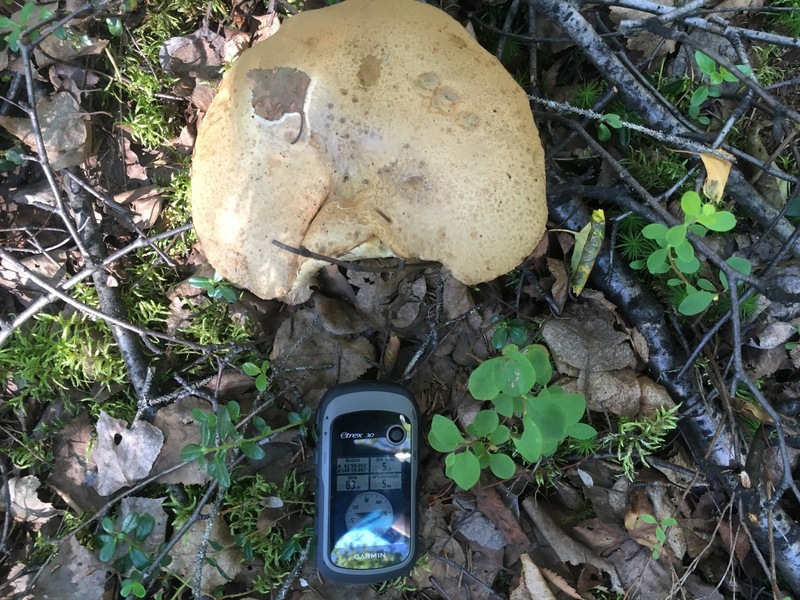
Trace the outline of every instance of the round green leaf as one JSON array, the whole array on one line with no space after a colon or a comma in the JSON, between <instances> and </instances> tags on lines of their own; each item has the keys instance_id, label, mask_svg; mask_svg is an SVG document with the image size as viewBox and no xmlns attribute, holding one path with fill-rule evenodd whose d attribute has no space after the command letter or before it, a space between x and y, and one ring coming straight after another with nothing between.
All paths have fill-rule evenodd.
<instances>
[{"instance_id":1,"label":"round green leaf","mask_svg":"<svg viewBox=\"0 0 800 600\"><path fill-rule=\"evenodd\" d=\"M671 268L667 262L668 250L665 248L660 248L652 253L647 260L647 265L648 271L654 274L660 274L668 272Z\"/></svg>"},{"instance_id":2,"label":"round green leaf","mask_svg":"<svg viewBox=\"0 0 800 600\"><path fill-rule=\"evenodd\" d=\"M513 416L514 412L514 398L503 393L499 393L493 400L494 406L498 414L507 417Z\"/></svg>"},{"instance_id":3,"label":"round green leaf","mask_svg":"<svg viewBox=\"0 0 800 600\"><path fill-rule=\"evenodd\" d=\"M499 418L497 412L490 410L481 410L475 416L475 418L471 424L473 433L477 437L482 437L487 436L496 430L499 424Z\"/></svg>"},{"instance_id":4,"label":"round green leaf","mask_svg":"<svg viewBox=\"0 0 800 600\"><path fill-rule=\"evenodd\" d=\"M501 358L494 358L486 361L477 367L470 375L468 385L470 393L476 400L490 400L495 398L500 391L494 379L494 366Z\"/></svg>"},{"instance_id":5,"label":"round green leaf","mask_svg":"<svg viewBox=\"0 0 800 600\"><path fill-rule=\"evenodd\" d=\"M453 421L441 415L434 415L431 426L431 430L428 437L429 443L434 450L444 453L451 452L456 449L459 445L467 443L466 441Z\"/></svg>"},{"instance_id":6,"label":"round green leaf","mask_svg":"<svg viewBox=\"0 0 800 600\"><path fill-rule=\"evenodd\" d=\"M251 362L247 362L242 365L243 370L248 376L255 377L262 373L258 366Z\"/></svg>"},{"instance_id":7,"label":"round green leaf","mask_svg":"<svg viewBox=\"0 0 800 600\"><path fill-rule=\"evenodd\" d=\"M681 207L686 217L692 220L700 214L702 202L700 195L693 191L688 191L681 197Z\"/></svg>"},{"instance_id":8,"label":"round green leaf","mask_svg":"<svg viewBox=\"0 0 800 600\"><path fill-rule=\"evenodd\" d=\"M503 348L503 357L498 358L493 371L495 385L502 392L512 396L520 396L528 393L536 383L536 373L532 365L516 346L510 345Z\"/></svg>"},{"instance_id":9,"label":"round green leaf","mask_svg":"<svg viewBox=\"0 0 800 600\"><path fill-rule=\"evenodd\" d=\"M685 261L678 257L675 257L674 261L675 265L682 273L687 274L692 274L698 271L700 267L700 264L696 257L693 257L690 261Z\"/></svg>"},{"instance_id":10,"label":"round green leaf","mask_svg":"<svg viewBox=\"0 0 800 600\"><path fill-rule=\"evenodd\" d=\"M200 446L196 444L188 444L182 449L180 457L182 461L189 462L197 460L202 458L205 454L204 449Z\"/></svg>"},{"instance_id":11,"label":"round green leaf","mask_svg":"<svg viewBox=\"0 0 800 600\"><path fill-rule=\"evenodd\" d=\"M140 517L135 533L135 536L138 541L144 541L148 537L155 527L155 520L153 516L149 514L145 514Z\"/></svg>"},{"instance_id":12,"label":"round green leaf","mask_svg":"<svg viewBox=\"0 0 800 600\"><path fill-rule=\"evenodd\" d=\"M547 385L551 380L553 371L550 362L550 356L548 351L543 345L537 344L526 347L522 352L533 367L536 374L536 382L540 385Z\"/></svg>"},{"instance_id":13,"label":"round green leaf","mask_svg":"<svg viewBox=\"0 0 800 600\"><path fill-rule=\"evenodd\" d=\"M531 463L535 463L541 458L542 452L542 435L535 423L526 418L524 421L524 428L521 436L517 438L512 438L515 447L522 457L527 461Z\"/></svg>"},{"instance_id":14,"label":"round green leaf","mask_svg":"<svg viewBox=\"0 0 800 600\"><path fill-rule=\"evenodd\" d=\"M471 489L477 482L480 476L480 466L477 458L471 451L467 450L456 455L451 470L452 478L458 486L465 490Z\"/></svg>"},{"instance_id":15,"label":"round green leaf","mask_svg":"<svg viewBox=\"0 0 800 600\"><path fill-rule=\"evenodd\" d=\"M668 230L666 226L658 223L654 223L648 225L643 228L641 233L645 238L654 240L658 242L661 241L666 241L666 235Z\"/></svg>"},{"instance_id":16,"label":"round green leaf","mask_svg":"<svg viewBox=\"0 0 800 600\"><path fill-rule=\"evenodd\" d=\"M136 512L132 512L125 515L120 526L120 530L125 533L129 533L135 530L139 523L139 516Z\"/></svg>"},{"instance_id":17,"label":"round green leaf","mask_svg":"<svg viewBox=\"0 0 800 600\"><path fill-rule=\"evenodd\" d=\"M543 444L553 441L557 443L566 438L567 426L567 416L559 400L558 396L554 397L543 397L533 398L528 404L526 416L536 424L542 435Z\"/></svg>"},{"instance_id":18,"label":"round green leaf","mask_svg":"<svg viewBox=\"0 0 800 600\"><path fill-rule=\"evenodd\" d=\"M593 427L585 423L579 422L571 425L567 432L569 437L578 440L587 440L596 436L597 432Z\"/></svg>"},{"instance_id":19,"label":"round green leaf","mask_svg":"<svg viewBox=\"0 0 800 600\"><path fill-rule=\"evenodd\" d=\"M499 446L506 443L510 437L510 431L508 427L504 425L500 425L488 438L489 443L495 446Z\"/></svg>"},{"instance_id":20,"label":"round green leaf","mask_svg":"<svg viewBox=\"0 0 800 600\"><path fill-rule=\"evenodd\" d=\"M489 466L493 474L500 479L507 479L513 477L516 470L516 466L513 460L505 454L499 453L491 454L489 462Z\"/></svg>"},{"instance_id":21,"label":"round green leaf","mask_svg":"<svg viewBox=\"0 0 800 600\"><path fill-rule=\"evenodd\" d=\"M686 242L686 237L687 229L685 225L680 225L669 228L665 236L666 241L669 246L675 247Z\"/></svg>"},{"instance_id":22,"label":"round green leaf","mask_svg":"<svg viewBox=\"0 0 800 600\"><path fill-rule=\"evenodd\" d=\"M103 562L108 562L112 560L117 548L117 539L115 538L110 541L101 547L99 555L99 559Z\"/></svg>"},{"instance_id":23,"label":"round green leaf","mask_svg":"<svg viewBox=\"0 0 800 600\"><path fill-rule=\"evenodd\" d=\"M689 263L695 258L695 254L693 246L685 239L680 243L674 249L677 259L687 263Z\"/></svg>"},{"instance_id":24,"label":"round green leaf","mask_svg":"<svg viewBox=\"0 0 800 600\"><path fill-rule=\"evenodd\" d=\"M714 299L715 295L709 292L702 290L689 293L680 304L678 307L678 311L682 314L689 316L698 314L706 309Z\"/></svg>"},{"instance_id":25,"label":"round green leaf","mask_svg":"<svg viewBox=\"0 0 800 600\"><path fill-rule=\"evenodd\" d=\"M695 59L701 72L706 75L710 75L717 70L717 66L714 60L699 50L695 52Z\"/></svg>"},{"instance_id":26,"label":"round green leaf","mask_svg":"<svg viewBox=\"0 0 800 600\"><path fill-rule=\"evenodd\" d=\"M718 211L704 217L701 215L697 221L710 230L718 232L724 232L729 231L735 227L736 223L736 219L734 215L728 211Z\"/></svg>"}]
</instances>

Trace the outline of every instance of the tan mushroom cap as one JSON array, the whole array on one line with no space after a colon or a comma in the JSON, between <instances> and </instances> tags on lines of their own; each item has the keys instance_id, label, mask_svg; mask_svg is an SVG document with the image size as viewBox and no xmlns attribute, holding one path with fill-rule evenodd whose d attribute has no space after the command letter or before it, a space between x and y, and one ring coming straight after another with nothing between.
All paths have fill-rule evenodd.
<instances>
[{"instance_id":1,"label":"tan mushroom cap","mask_svg":"<svg viewBox=\"0 0 800 600\"><path fill-rule=\"evenodd\" d=\"M521 264L542 237L547 217L543 152L525 93L492 55L481 48L457 22L436 8L411 0L348 0L342 3L289 18L274 36L244 52L225 77L199 131L193 163L192 194L194 225L210 262L224 277L264 298L281 297L301 286L323 264L277 248L272 240L344 260L393 256L442 262L461 283L473 284L493 279Z\"/></svg>"}]
</instances>

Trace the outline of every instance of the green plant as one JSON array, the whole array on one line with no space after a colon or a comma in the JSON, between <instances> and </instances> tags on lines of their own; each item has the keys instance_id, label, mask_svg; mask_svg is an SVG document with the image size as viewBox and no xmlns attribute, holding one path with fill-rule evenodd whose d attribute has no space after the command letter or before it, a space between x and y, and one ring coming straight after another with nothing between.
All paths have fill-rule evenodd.
<instances>
[{"instance_id":1,"label":"green plant","mask_svg":"<svg viewBox=\"0 0 800 600\"><path fill-rule=\"evenodd\" d=\"M141 581L141 571L151 565L153 558L143 549L142 544L152 532L155 526L155 519L150 515L142 515L132 512L123 517L118 530L112 518L106 517L101 521L102 533L97 536L100 544L99 559L103 562L111 562L120 549L124 552L115 560L114 565L118 572L129 574L122 580L120 593L124 598L132 595L138 598L144 598L146 591ZM167 566L172 559L167 555L159 566Z\"/></svg>"},{"instance_id":2,"label":"green plant","mask_svg":"<svg viewBox=\"0 0 800 600\"><path fill-rule=\"evenodd\" d=\"M623 125L619 114L609 113L603 115L600 123L598 126L598 140L602 142L610 140L612 135L611 129L618 130L623 130Z\"/></svg>"},{"instance_id":3,"label":"green plant","mask_svg":"<svg viewBox=\"0 0 800 600\"><path fill-rule=\"evenodd\" d=\"M506 320L501 320L500 316L494 315L491 320L494 328L494 332L491 339L493 347L499 350L509 342L521 346L527 343L528 337L528 329L527 324L523 319L514 318Z\"/></svg>"},{"instance_id":4,"label":"green plant","mask_svg":"<svg viewBox=\"0 0 800 600\"><path fill-rule=\"evenodd\" d=\"M580 108L588 109L593 107L596 102L605 88L605 84L603 81L594 79L595 80L586 81L579 83L575 89L574 104Z\"/></svg>"},{"instance_id":5,"label":"green plant","mask_svg":"<svg viewBox=\"0 0 800 600\"><path fill-rule=\"evenodd\" d=\"M570 394L557 386L546 387L553 375L547 350L542 345L531 345L521 350L513 343L502 349L502 355L485 361L472 372L469 379L469 389L475 400L492 402L493 408L478 411L472 423L464 429L470 440L464 437L456 424L450 419L441 415L434 415L428 440L434 449L446 454L446 475L464 489L470 489L478 480L482 469L490 468L494 475L502 479L512 477L517 467L508 452L515 450L526 462L535 463L545 456L551 456L565 438L586 439L595 436L596 432L590 425L579 422L585 412L585 398L579 394Z\"/></svg>"},{"instance_id":6,"label":"green plant","mask_svg":"<svg viewBox=\"0 0 800 600\"><path fill-rule=\"evenodd\" d=\"M240 419L240 405L235 401L231 401L219 406L216 413L193 409L192 413L194 418L201 426L201 444L188 444L182 449L181 456L182 461L197 461L201 467L207 471L210 477L216 479L221 487L226 488L231 485L231 478L227 463L227 455L229 450L236 448L253 461L265 458L265 451L257 444L266 437L294 427L299 427L302 435L306 433L305 423L310 419L311 407L306 407L298 413L293 412L288 415L288 425L273 429L258 415L251 420L258 433L257 437L245 438L240 434L235 425Z\"/></svg>"},{"instance_id":7,"label":"green plant","mask_svg":"<svg viewBox=\"0 0 800 600\"><path fill-rule=\"evenodd\" d=\"M783 28L791 35L795 37L800 37L800 6L797 0L772 0L769 6L777 8L784 8L779 12L768 13L767 18L770 22Z\"/></svg>"},{"instance_id":8,"label":"green plant","mask_svg":"<svg viewBox=\"0 0 800 600\"><path fill-rule=\"evenodd\" d=\"M251 362L247 362L242 365L244 372L248 375L255 378L255 386L258 391L262 392L266 391L268 383L268 378L267 373L270 365L269 361L265 359L260 366Z\"/></svg>"},{"instance_id":9,"label":"green plant","mask_svg":"<svg viewBox=\"0 0 800 600\"><path fill-rule=\"evenodd\" d=\"M652 550L652 555L653 559L658 560L667 538L666 535L666 529L675 525L677 525L677 521L671 517L667 517L660 521L650 514L641 514L639 518L645 523L656 525L655 534L657 538Z\"/></svg>"},{"instance_id":10,"label":"green plant","mask_svg":"<svg viewBox=\"0 0 800 600\"><path fill-rule=\"evenodd\" d=\"M288 563L301 548L303 543L313 534L312 528L304 527L288 537L287 531L296 529L288 524L301 519L309 519L313 513L313 497L306 478L298 476L294 470L288 473L280 485L266 480L260 474L235 480L226 493L223 515L237 544L246 560L251 561L258 559L263 565L263 574L255 578L252 589L266 595L284 580L290 569ZM265 504L281 510L277 518L265 532L263 525Z\"/></svg>"},{"instance_id":11,"label":"green plant","mask_svg":"<svg viewBox=\"0 0 800 600\"><path fill-rule=\"evenodd\" d=\"M644 260L659 247L654 241L647 238L642 235L642 229L648 224L643 218L634 214L626 217L621 220L616 240L616 247L623 258L631 262L639 260Z\"/></svg>"},{"instance_id":12,"label":"green plant","mask_svg":"<svg viewBox=\"0 0 800 600\"><path fill-rule=\"evenodd\" d=\"M191 286L204 289L211 299L223 299L230 303L237 302L237 296L230 283L225 281L223 277L216 271L211 278L200 276L193 276L189 278L188 282Z\"/></svg>"},{"instance_id":13,"label":"green plant","mask_svg":"<svg viewBox=\"0 0 800 600\"><path fill-rule=\"evenodd\" d=\"M696 192L690 191L683 194L681 201L681 207L684 213L684 223L671 227L655 223L646 226L642 231L643 236L654 241L659 246L645 261L640 259L630 264L635 270L646 267L649 272L656 275L669 273L676 275L666 282L673 287L683 287L685 296L676 309L683 315L696 315L707 309L719 296L719 290L708 278L701 277L690 280L687 276L692 276L699 271L701 265L687 236L688 231L702 237L709 231L722 232L730 231L736 224L736 217L728 211L718 210L713 203L704 203ZM748 260L738 257L731 257L727 262L733 268L745 274L749 274L751 266ZM720 273L721 284L726 292L728 288L724 274Z\"/></svg>"},{"instance_id":14,"label":"green plant","mask_svg":"<svg viewBox=\"0 0 800 600\"><path fill-rule=\"evenodd\" d=\"M665 436L677 426L679 406L668 409L661 405L652 418L647 416L636 419L621 417L618 424L618 432L605 435L600 443L609 447L611 451L615 453L626 477L631 480L634 478L636 467L634 462L637 457L647 467L646 457L661 449L663 445Z\"/></svg>"},{"instance_id":15,"label":"green plant","mask_svg":"<svg viewBox=\"0 0 800 600\"><path fill-rule=\"evenodd\" d=\"M700 115L701 105L710 97L719 97L721 93L719 86L724 82L735 83L739 81L737 77L722 67L717 65L715 61L700 51L696 51L694 56L699 69L709 80L709 84L700 86L692 93L690 100L689 115L703 125L707 125L711 122L708 117ZM744 75L752 75L752 69L746 65L736 65L737 69Z\"/></svg>"},{"instance_id":16,"label":"green plant","mask_svg":"<svg viewBox=\"0 0 800 600\"><path fill-rule=\"evenodd\" d=\"M644 147L631 148L629 154L620 161L636 180L647 182L648 189L660 193L672 187L676 181L683 179L687 172L687 160L677 153L664 150L658 147Z\"/></svg>"}]
</instances>

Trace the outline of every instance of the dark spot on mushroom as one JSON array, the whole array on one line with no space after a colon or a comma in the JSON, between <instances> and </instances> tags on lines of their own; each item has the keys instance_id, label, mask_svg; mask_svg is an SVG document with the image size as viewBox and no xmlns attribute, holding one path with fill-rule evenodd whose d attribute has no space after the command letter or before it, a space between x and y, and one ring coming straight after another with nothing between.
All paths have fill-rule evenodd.
<instances>
[{"instance_id":1,"label":"dark spot on mushroom","mask_svg":"<svg viewBox=\"0 0 800 600\"><path fill-rule=\"evenodd\" d=\"M327 106L328 109L333 109L334 105L333 103L328 103Z\"/></svg>"},{"instance_id":2,"label":"dark spot on mushroom","mask_svg":"<svg viewBox=\"0 0 800 600\"><path fill-rule=\"evenodd\" d=\"M354 103L358 103L358 98L354 96L353 98L352 96L352 102Z\"/></svg>"},{"instance_id":3,"label":"dark spot on mushroom","mask_svg":"<svg viewBox=\"0 0 800 600\"><path fill-rule=\"evenodd\" d=\"M341 94L345 96L348 95L349 91L347 89L343 88L341 88L340 91Z\"/></svg>"},{"instance_id":4,"label":"dark spot on mushroom","mask_svg":"<svg viewBox=\"0 0 800 600\"><path fill-rule=\"evenodd\" d=\"M376 206L375 210L378 214L378 215L384 219L389 223L392 223L392 219L379 209Z\"/></svg>"},{"instance_id":5,"label":"dark spot on mushroom","mask_svg":"<svg viewBox=\"0 0 800 600\"><path fill-rule=\"evenodd\" d=\"M339 120L340 123L342 124L346 123L346 119L345 117L341 117Z\"/></svg>"},{"instance_id":6,"label":"dark spot on mushroom","mask_svg":"<svg viewBox=\"0 0 800 600\"><path fill-rule=\"evenodd\" d=\"M277 121L286 113L299 113L301 117L301 124L300 129L292 144L299 140L305 124L305 116L303 109L310 79L306 73L293 68L281 67L269 70L263 69L253 69L247 73L247 79L252 91L252 104L255 114L270 121Z\"/></svg>"},{"instance_id":7,"label":"dark spot on mushroom","mask_svg":"<svg viewBox=\"0 0 800 600\"><path fill-rule=\"evenodd\" d=\"M450 37L450 41L459 48L462 49L466 48L467 44L464 40L457 36L451 33Z\"/></svg>"},{"instance_id":8,"label":"dark spot on mushroom","mask_svg":"<svg viewBox=\"0 0 800 600\"><path fill-rule=\"evenodd\" d=\"M366 88L375 85L378 81L380 77L381 67L381 62L375 55L367 55L362 60L357 75L360 85Z\"/></svg>"}]
</instances>

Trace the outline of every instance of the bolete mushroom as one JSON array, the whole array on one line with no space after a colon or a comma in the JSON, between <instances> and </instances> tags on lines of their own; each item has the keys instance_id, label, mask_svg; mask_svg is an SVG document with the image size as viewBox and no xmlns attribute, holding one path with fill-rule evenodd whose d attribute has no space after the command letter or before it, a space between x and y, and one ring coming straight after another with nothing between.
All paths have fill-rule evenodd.
<instances>
[{"instance_id":1,"label":"bolete mushroom","mask_svg":"<svg viewBox=\"0 0 800 600\"><path fill-rule=\"evenodd\" d=\"M208 260L224 277L264 298L282 297L300 288L325 262L277 248L273 241L343 260L390 257L439 261L460 281L469 285L490 280L520 265L542 237L547 217L543 152L526 94L493 56L483 49L457 22L440 10L414 0L348 0L330 7L304 12L285 21L278 33L244 52L225 76L199 130L193 162L192 195L194 225Z\"/></svg>"}]
</instances>

